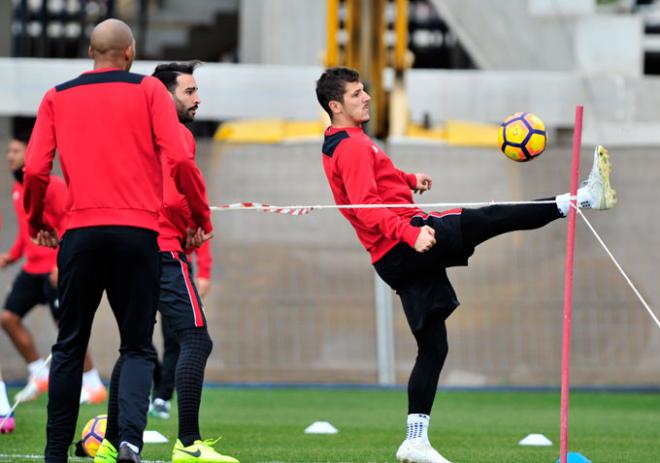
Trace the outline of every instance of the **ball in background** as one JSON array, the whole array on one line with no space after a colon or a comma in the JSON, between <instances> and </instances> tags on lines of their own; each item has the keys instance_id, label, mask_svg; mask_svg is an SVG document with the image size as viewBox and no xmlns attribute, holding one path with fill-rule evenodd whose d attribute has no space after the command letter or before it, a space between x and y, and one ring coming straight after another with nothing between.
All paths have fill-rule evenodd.
<instances>
[{"instance_id":1,"label":"ball in background","mask_svg":"<svg viewBox=\"0 0 660 463\"><path fill-rule=\"evenodd\" d=\"M82 446L87 455L91 457L95 456L104 438L106 430L107 420L107 415L99 415L89 420L84 427L81 434L82 442Z\"/></svg>"},{"instance_id":2,"label":"ball in background","mask_svg":"<svg viewBox=\"0 0 660 463\"><path fill-rule=\"evenodd\" d=\"M544 123L538 116L528 112L519 112L507 117L502 123L498 135L498 143L502 152L509 158L518 162L525 162L533 159L543 153L545 149L547 141L547 136Z\"/></svg>"}]
</instances>

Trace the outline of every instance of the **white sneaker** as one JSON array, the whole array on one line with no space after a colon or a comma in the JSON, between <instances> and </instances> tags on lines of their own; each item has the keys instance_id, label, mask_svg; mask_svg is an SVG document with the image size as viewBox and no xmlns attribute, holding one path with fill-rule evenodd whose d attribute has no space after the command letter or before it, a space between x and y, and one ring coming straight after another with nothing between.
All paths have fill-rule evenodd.
<instances>
[{"instance_id":1,"label":"white sneaker","mask_svg":"<svg viewBox=\"0 0 660 463\"><path fill-rule=\"evenodd\" d=\"M587 189L590 195L592 200L590 205L591 209L603 210L613 208L617 201L616 192L611 186L610 181L611 165L608 152L603 146L599 145L595 148L594 154L593 165L590 174L584 182L583 187Z\"/></svg>"},{"instance_id":2,"label":"white sneaker","mask_svg":"<svg viewBox=\"0 0 660 463\"><path fill-rule=\"evenodd\" d=\"M82 385L80 399L80 404L97 404L101 403L106 400L107 396L107 390L102 383L99 387L95 388L83 386Z\"/></svg>"},{"instance_id":3,"label":"white sneaker","mask_svg":"<svg viewBox=\"0 0 660 463\"><path fill-rule=\"evenodd\" d=\"M451 462L438 453L431 445L428 441L425 442L421 440L404 440L396 453L397 460L401 463L451 463Z\"/></svg>"},{"instance_id":4,"label":"white sneaker","mask_svg":"<svg viewBox=\"0 0 660 463\"><path fill-rule=\"evenodd\" d=\"M35 400L40 394L48 391L48 377L40 378L34 378L30 377L25 387L15 395L15 400L20 403Z\"/></svg>"},{"instance_id":5,"label":"white sneaker","mask_svg":"<svg viewBox=\"0 0 660 463\"><path fill-rule=\"evenodd\" d=\"M150 404L148 414L152 417L162 419L170 419L170 401L166 401L160 398L155 398Z\"/></svg>"}]
</instances>

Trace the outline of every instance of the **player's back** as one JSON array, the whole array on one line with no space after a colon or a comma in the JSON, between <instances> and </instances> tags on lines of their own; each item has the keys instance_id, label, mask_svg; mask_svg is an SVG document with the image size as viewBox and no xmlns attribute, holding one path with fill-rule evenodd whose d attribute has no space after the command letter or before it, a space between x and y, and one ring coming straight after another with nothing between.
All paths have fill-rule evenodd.
<instances>
[{"instance_id":1,"label":"player's back","mask_svg":"<svg viewBox=\"0 0 660 463\"><path fill-rule=\"evenodd\" d=\"M161 83L154 78L116 69L99 69L81 75L50 90L44 99L45 111L50 110L55 139L70 196L70 215L67 228L101 225L129 225L157 229L157 218L162 199L162 182L160 161L154 145L159 134L154 131L154 119L166 119L157 109L165 104L172 106L171 98L163 102L163 95L168 94ZM161 131L164 124L158 123Z\"/></svg>"}]
</instances>

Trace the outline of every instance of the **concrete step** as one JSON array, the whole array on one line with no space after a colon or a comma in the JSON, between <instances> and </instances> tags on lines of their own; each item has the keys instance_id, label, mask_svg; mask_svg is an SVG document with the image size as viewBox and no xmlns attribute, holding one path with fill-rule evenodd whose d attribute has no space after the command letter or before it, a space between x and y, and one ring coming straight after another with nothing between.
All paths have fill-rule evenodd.
<instances>
[{"instance_id":1,"label":"concrete step","mask_svg":"<svg viewBox=\"0 0 660 463\"><path fill-rule=\"evenodd\" d=\"M164 0L160 5L152 4L149 13L149 25L146 36L145 45L145 55L151 57L159 57L164 56L164 49L186 48L190 39L191 32L198 28L215 26L219 15L225 15L238 14L239 0L190 0L185 2L174 0Z\"/></svg>"},{"instance_id":2,"label":"concrete step","mask_svg":"<svg viewBox=\"0 0 660 463\"><path fill-rule=\"evenodd\" d=\"M561 71L612 72L639 77L643 71L642 54L642 17L638 15L603 13L596 9L596 0L508 0L504 2L494 2L486 0L430 0L441 16L457 36L459 40L480 70L538 70Z\"/></svg>"}]
</instances>

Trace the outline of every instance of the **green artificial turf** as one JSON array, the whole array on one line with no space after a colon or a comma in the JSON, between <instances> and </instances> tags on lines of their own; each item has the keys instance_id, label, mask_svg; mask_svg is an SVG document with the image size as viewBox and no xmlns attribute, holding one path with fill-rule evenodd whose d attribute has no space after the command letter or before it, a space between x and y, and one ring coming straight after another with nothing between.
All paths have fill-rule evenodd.
<instances>
[{"instance_id":1,"label":"green artificial turf","mask_svg":"<svg viewBox=\"0 0 660 463\"><path fill-rule=\"evenodd\" d=\"M273 389L229 388L205 388L200 419L203 438L223 437L216 446L221 452L238 457L242 463L322 463L368 463L395 463L394 453L405 435L406 395L402 390L277 388ZM554 462L559 456L560 397L558 393L536 392L441 392L437 397L431 421L430 438L435 447L448 459L456 463L499 463ZM578 392L571 394L569 450L580 452L594 462L639 463L660 462L660 393L590 393ZM42 398L19 406L16 414L17 428L13 434L0 436L0 462L38 461L37 455L42 455L45 441L46 399ZM172 418L164 421L150 418L148 428L158 430L170 439L169 444L147 444L141 456L148 461L169 461L177 429L176 408ZM303 430L314 421L328 421L340 430L337 435L305 435ZM549 447L521 447L517 442L530 433L542 433L554 443ZM81 406L78 432L89 418L105 412L105 406Z\"/></svg>"}]
</instances>

